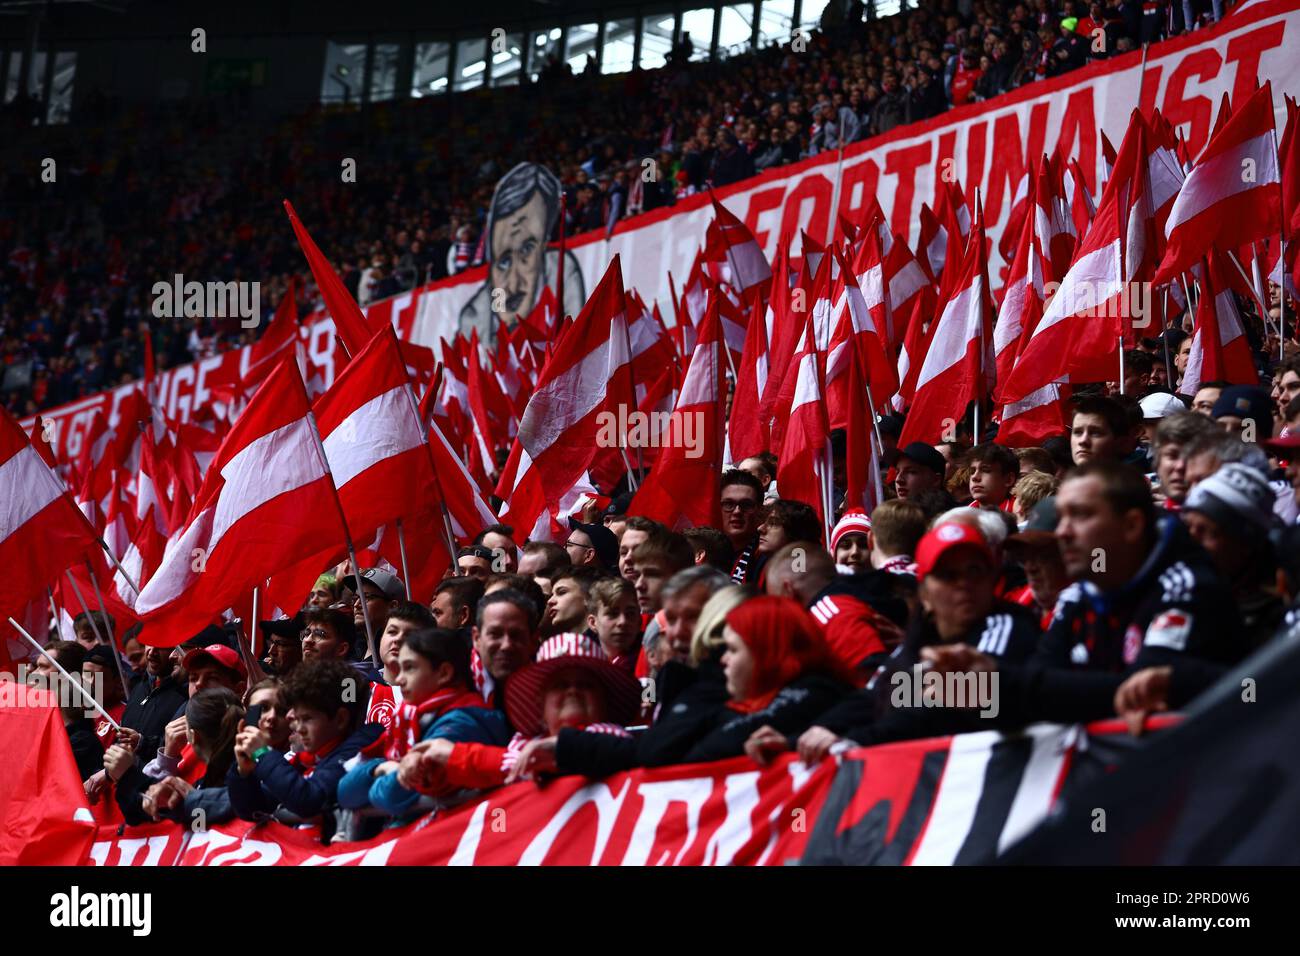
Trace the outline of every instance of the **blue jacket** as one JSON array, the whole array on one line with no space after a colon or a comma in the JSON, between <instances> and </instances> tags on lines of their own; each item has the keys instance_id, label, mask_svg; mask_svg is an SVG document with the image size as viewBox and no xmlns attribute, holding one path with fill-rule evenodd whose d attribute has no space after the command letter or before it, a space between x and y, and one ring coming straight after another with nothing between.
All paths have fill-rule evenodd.
<instances>
[{"instance_id":1,"label":"blue jacket","mask_svg":"<svg viewBox=\"0 0 1300 956\"><path fill-rule=\"evenodd\" d=\"M274 750L264 754L257 762L253 773L248 776L239 774L237 761L230 766L226 780L232 806L240 819L253 820L260 814L271 814L281 808L304 820L319 816L335 802L338 785L345 773L344 764L377 737L375 725L365 725L348 737L315 766L311 776L304 776L281 752Z\"/></svg>"},{"instance_id":2,"label":"blue jacket","mask_svg":"<svg viewBox=\"0 0 1300 956\"><path fill-rule=\"evenodd\" d=\"M382 758L364 759L348 771L338 786L338 803L344 809L361 809L372 806L394 817L402 816L416 805L421 795L402 786L395 772L376 778L373 771L383 762ZM464 707L448 711L429 723L421 735L421 741L443 738L455 742L481 743L503 747L512 735L501 711L484 707Z\"/></svg>"}]
</instances>

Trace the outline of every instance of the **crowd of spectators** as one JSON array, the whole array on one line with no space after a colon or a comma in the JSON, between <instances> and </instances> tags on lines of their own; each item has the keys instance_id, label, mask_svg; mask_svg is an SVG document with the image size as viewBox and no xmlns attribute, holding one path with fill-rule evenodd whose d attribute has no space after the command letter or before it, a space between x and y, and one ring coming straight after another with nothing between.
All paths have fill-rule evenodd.
<instances>
[{"instance_id":1,"label":"crowd of spectators","mask_svg":"<svg viewBox=\"0 0 1300 956\"><path fill-rule=\"evenodd\" d=\"M58 683L53 661L98 689L107 718L70 702L62 714L86 793L100 822L171 820L196 829L238 819L317 827L324 842L364 839L509 783L577 773L593 780L636 768L749 757L761 765L790 750L812 765L845 748L985 730L1013 730L1038 721L1086 722L1119 716L1139 735L1151 713L1185 708L1258 650L1296 639L1300 621L1300 358L1273 368L1272 389L1202 381L1189 402L1168 390L1187 369L1181 337L1168 367L1144 349L1127 355L1125 382L1080 386L1069 411L1069 427L1036 446L1010 448L957 431L950 442L898 444L902 420L882 419L884 499L871 510L841 509L828 536L811 504L781 494L775 457L766 451L722 472L715 487L718 523L677 532L632 511L625 490L572 516L562 541L525 541L505 524L485 527L430 593L409 593L394 567L326 569L291 618L208 627L174 649L153 644L155 624L136 625L117 638L113 619L98 611L76 617L71 640L50 640L28 681ZM920 666L959 678L924 700L898 693ZM970 698L955 689L971 674L997 672L991 697ZM1261 694L1285 679L1259 664Z\"/></svg>"},{"instance_id":2,"label":"crowd of spectators","mask_svg":"<svg viewBox=\"0 0 1300 956\"><path fill-rule=\"evenodd\" d=\"M0 180L0 403L22 416L141 377L147 336L161 369L255 339L233 319L159 319L151 313L151 288L177 274L201 281L261 281L262 315L269 315L303 260L279 205L288 197L361 305L480 263L482 229L495 181L518 161L538 161L556 170L565 186L567 233L613 227L625 217L670 204L709 185L720 186L1104 59L1223 15L1218 0L1085 3L1078 0L928 0L895 16L865 22L861 3L831 3L817 32L724 60L689 63L690 37L683 37L665 69L606 76L553 61L534 84L368 106L364 111L311 108L276 120L259 116L242 97L126 106L96 91L81 97L68 127L32 127L30 103L14 99L3 112L5 170ZM355 182L345 182L339 167L348 158L356 161ZM44 157L55 161L50 182Z\"/></svg>"}]
</instances>

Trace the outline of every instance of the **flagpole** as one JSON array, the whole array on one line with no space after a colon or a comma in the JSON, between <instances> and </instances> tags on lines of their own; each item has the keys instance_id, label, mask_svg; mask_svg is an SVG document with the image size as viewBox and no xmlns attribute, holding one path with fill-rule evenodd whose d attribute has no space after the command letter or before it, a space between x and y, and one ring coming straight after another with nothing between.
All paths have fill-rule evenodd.
<instances>
[{"instance_id":1,"label":"flagpole","mask_svg":"<svg viewBox=\"0 0 1300 956\"><path fill-rule=\"evenodd\" d=\"M844 154L842 139L837 151L837 157L832 199L828 217L828 226L826 243L828 247L833 245L834 232L838 214L838 204L841 192L842 170Z\"/></svg>"},{"instance_id":2,"label":"flagpole","mask_svg":"<svg viewBox=\"0 0 1300 956\"><path fill-rule=\"evenodd\" d=\"M123 688L124 700L130 698L130 693L119 655L110 633L107 640L101 632L95 617L91 612L75 579L70 569L66 569L65 573L79 604L88 619L95 634L97 642L107 644L113 652L113 656L117 663L117 672ZM101 611L105 618L105 626L107 627L107 614Z\"/></svg>"},{"instance_id":3,"label":"flagpole","mask_svg":"<svg viewBox=\"0 0 1300 956\"><path fill-rule=\"evenodd\" d=\"M104 613L105 624L109 631L109 642L114 651L114 657L119 677L123 685L127 700L130 696L129 686L122 660L122 653L125 647L119 648L116 642L117 638L113 631L113 624L103 599L97 576L88 557L86 563L87 570L95 597L100 609Z\"/></svg>"},{"instance_id":4,"label":"flagpole","mask_svg":"<svg viewBox=\"0 0 1300 956\"><path fill-rule=\"evenodd\" d=\"M453 570L459 575L459 569L456 562L457 549L449 512L446 505L446 499L428 443L428 430L431 424L423 419L409 375L407 373L405 392L411 405L430 467L430 472L439 497L439 501L448 552ZM410 599L409 575L407 571L403 529L400 517L397 522L400 554L403 565L403 575L409 601ZM435 369L435 379L430 388L440 387L443 367L441 361ZM433 395L433 401L437 400L436 391Z\"/></svg>"},{"instance_id":5,"label":"flagpole","mask_svg":"<svg viewBox=\"0 0 1300 956\"><path fill-rule=\"evenodd\" d=\"M1227 255L1243 280L1255 296L1262 310L1261 321L1267 329L1269 322L1269 318L1265 304L1259 297L1258 288L1252 279L1247 276L1243 266L1233 250L1227 250ZM1253 269L1256 265L1254 258L1252 264Z\"/></svg>"},{"instance_id":6,"label":"flagpole","mask_svg":"<svg viewBox=\"0 0 1300 956\"><path fill-rule=\"evenodd\" d=\"M982 301L978 338L976 389L973 412L973 444L981 444L980 413L984 394L985 382L984 377L985 335L984 305ZM981 192L978 185L975 189L975 205L978 229L981 235L981 242L984 225ZM986 262L980 276L981 300L990 295L987 284ZM984 256L985 249L972 250L979 256ZM976 230L972 227L972 239L974 239Z\"/></svg>"},{"instance_id":7,"label":"flagpole","mask_svg":"<svg viewBox=\"0 0 1300 956\"><path fill-rule=\"evenodd\" d=\"M53 596L52 589L47 585L46 589L52 618L53 626L56 630L60 630L60 616Z\"/></svg>"},{"instance_id":8,"label":"flagpole","mask_svg":"<svg viewBox=\"0 0 1300 956\"><path fill-rule=\"evenodd\" d=\"M564 287L565 275L566 237L565 219L567 210L567 195L562 188L560 192L559 234L559 255L557 269L557 322L565 313Z\"/></svg>"},{"instance_id":9,"label":"flagpole","mask_svg":"<svg viewBox=\"0 0 1300 956\"><path fill-rule=\"evenodd\" d=\"M411 601L410 577L408 568L406 548L402 518L398 517L396 520L396 525L403 576L407 601Z\"/></svg>"},{"instance_id":10,"label":"flagpole","mask_svg":"<svg viewBox=\"0 0 1300 956\"><path fill-rule=\"evenodd\" d=\"M74 679L67 670L62 667L54 656L48 653L13 617L8 617L9 622L42 656L46 657L67 681L78 690L88 703L118 731L122 729L121 725L106 711L84 687L79 679Z\"/></svg>"},{"instance_id":11,"label":"flagpole","mask_svg":"<svg viewBox=\"0 0 1300 956\"><path fill-rule=\"evenodd\" d=\"M252 594L252 604L246 634L241 630L236 632L236 637L239 651L244 660L247 671L250 686L264 678L265 673L256 661L252 648L255 644L255 637L259 612L259 596L260 588L255 585Z\"/></svg>"},{"instance_id":12,"label":"flagpole","mask_svg":"<svg viewBox=\"0 0 1300 956\"><path fill-rule=\"evenodd\" d=\"M1280 241L1279 258L1279 265L1281 273L1279 287L1279 362L1285 362L1285 334L1286 268L1285 261L1287 241L1286 231L1288 223L1284 209L1279 219L1279 237ZM1279 177L1282 166L1276 131L1276 122L1273 118L1270 127L1270 131ZM1270 111L1272 106L1270 85Z\"/></svg>"},{"instance_id":13,"label":"flagpole","mask_svg":"<svg viewBox=\"0 0 1300 956\"><path fill-rule=\"evenodd\" d=\"M328 477L333 491L332 497L336 505L342 526L347 551L354 575L357 579L357 588L362 610L368 648L372 661L377 661L377 654L372 626L364 595L360 569L352 536L348 528L346 516L343 511L334 480L318 429L316 419L309 407L306 418L325 473Z\"/></svg>"},{"instance_id":14,"label":"flagpole","mask_svg":"<svg viewBox=\"0 0 1300 956\"><path fill-rule=\"evenodd\" d=\"M1175 383L1167 333L1168 329L1167 301L1168 297L1167 287L1162 289L1161 304L1161 338L1163 342L1164 366L1165 364L1167 385L1174 391L1178 383Z\"/></svg>"},{"instance_id":15,"label":"flagpole","mask_svg":"<svg viewBox=\"0 0 1300 956\"><path fill-rule=\"evenodd\" d=\"M884 453L878 425L876 408L869 381L865 385L869 408L869 419L872 425L872 433L867 437L875 443L872 456L882 462ZM883 502L884 496L883 484L880 475L880 470L876 462L869 461L868 464L872 471L875 496L877 504Z\"/></svg>"}]
</instances>

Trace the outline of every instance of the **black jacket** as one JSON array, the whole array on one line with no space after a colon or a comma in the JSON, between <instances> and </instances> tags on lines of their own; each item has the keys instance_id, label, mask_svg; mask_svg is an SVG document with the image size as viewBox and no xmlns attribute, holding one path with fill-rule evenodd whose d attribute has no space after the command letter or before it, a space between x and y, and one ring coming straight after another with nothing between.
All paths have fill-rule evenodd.
<instances>
[{"instance_id":1,"label":"black jacket","mask_svg":"<svg viewBox=\"0 0 1300 956\"><path fill-rule=\"evenodd\" d=\"M236 816L226 785L227 768L211 765L182 803L164 816L189 828L201 830L212 824L227 822ZM152 818L142 809L145 792L159 781L147 775L137 766L132 766L115 786L115 797L126 821L130 826L153 822Z\"/></svg>"},{"instance_id":2,"label":"black jacket","mask_svg":"<svg viewBox=\"0 0 1300 956\"><path fill-rule=\"evenodd\" d=\"M142 738L136 753L148 760L162 746L165 728L188 699L187 685L181 682L177 672L173 671L171 675L161 680L156 687L150 687L151 682L147 677L136 685L124 711L120 723L124 726L138 731Z\"/></svg>"},{"instance_id":3,"label":"black jacket","mask_svg":"<svg viewBox=\"0 0 1300 956\"><path fill-rule=\"evenodd\" d=\"M92 721L82 716L65 723L73 755L83 782L104 768L103 757L105 752L99 741Z\"/></svg>"},{"instance_id":4,"label":"black jacket","mask_svg":"<svg viewBox=\"0 0 1300 956\"><path fill-rule=\"evenodd\" d=\"M282 810L304 821L320 816L335 803L338 785L345 772L344 764L381 734L382 726L370 723L352 733L315 766L310 776L305 776L281 752L273 750L265 754L257 761L253 773L247 776L240 774L237 762L231 765L226 775L226 783L234 810L241 819L252 820Z\"/></svg>"},{"instance_id":5,"label":"black jacket","mask_svg":"<svg viewBox=\"0 0 1300 956\"><path fill-rule=\"evenodd\" d=\"M720 696L716 682L702 679L683 692L655 725L637 738L623 738L564 729L558 734L556 756L558 772L598 778L637 767L715 761L741 755L745 741L756 729L769 724L788 735L796 735L812 724L813 718L847 693L847 685L823 674L806 674L781 690L765 709L752 713L741 713L726 706L725 685Z\"/></svg>"},{"instance_id":6,"label":"black jacket","mask_svg":"<svg viewBox=\"0 0 1300 956\"><path fill-rule=\"evenodd\" d=\"M913 622L904 640L869 683L812 722L865 746L892 741L992 729L991 717L981 717L979 707L956 708L923 706L916 699L914 670L923 648L941 643L937 630L928 618ZM1034 654L1041 636L1035 612L1007 602L996 602L990 613L975 623L964 637L947 643L966 643L1002 662L1024 661ZM1000 693L988 677L984 686L993 692L993 704L1000 708Z\"/></svg>"},{"instance_id":7,"label":"black jacket","mask_svg":"<svg viewBox=\"0 0 1300 956\"><path fill-rule=\"evenodd\" d=\"M1227 665L1242 659L1251 650L1239 639L1239 614L1229 588L1214 571L1205 552L1194 542L1176 515L1160 518L1155 546L1132 580L1116 591L1104 592L1089 582L1076 582L1061 592L1053 618L1033 663L1077 670L1103 671L1118 674L1174 662L1186 656Z\"/></svg>"}]
</instances>

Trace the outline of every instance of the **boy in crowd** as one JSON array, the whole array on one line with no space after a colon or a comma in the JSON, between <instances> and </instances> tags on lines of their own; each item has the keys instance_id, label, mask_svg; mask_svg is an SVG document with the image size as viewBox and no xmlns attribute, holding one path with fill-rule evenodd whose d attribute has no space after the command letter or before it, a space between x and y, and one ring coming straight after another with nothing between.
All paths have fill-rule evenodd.
<instances>
[{"instance_id":1,"label":"boy in crowd","mask_svg":"<svg viewBox=\"0 0 1300 956\"><path fill-rule=\"evenodd\" d=\"M475 691L470 671L470 649L457 632L445 629L422 627L409 630L398 652L399 669L394 683L404 699L384 735L365 749L357 760L349 761L350 767L338 786L339 806L354 810L373 807L399 819L418 804L419 794L400 785L396 772L400 760L418 741L439 738L453 741L502 745L510 738L503 714L486 706L482 696Z\"/></svg>"},{"instance_id":2,"label":"boy in crowd","mask_svg":"<svg viewBox=\"0 0 1300 956\"><path fill-rule=\"evenodd\" d=\"M365 723L379 723L386 729L391 727L394 714L403 702L401 685L398 680L400 673L400 651L406 636L419 629L435 627L434 614L427 608L414 602L400 601L390 609L387 623L379 642L379 652L383 667L379 680L370 683Z\"/></svg>"},{"instance_id":3,"label":"boy in crowd","mask_svg":"<svg viewBox=\"0 0 1300 956\"><path fill-rule=\"evenodd\" d=\"M681 531L683 535L695 550L695 564L707 564L729 573L735 562L735 551L727 537L718 529L706 526L698 526Z\"/></svg>"},{"instance_id":4,"label":"boy in crowd","mask_svg":"<svg viewBox=\"0 0 1300 956\"><path fill-rule=\"evenodd\" d=\"M260 726L246 726L235 739L235 760L226 777L231 804L240 819L251 820L273 815L285 822L301 824L322 818L324 839L332 835L332 816L326 812L333 805L346 762L376 738L374 731L356 730L362 713L362 677L348 663L337 659L307 660L284 681L283 694L291 726L303 749L290 755L274 748L269 737Z\"/></svg>"},{"instance_id":5,"label":"boy in crowd","mask_svg":"<svg viewBox=\"0 0 1300 956\"><path fill-rule=\"evenodd\" d=\"M626 579L609 577L593 582L588 593L588 629L595 633L603 651L611 661L632 670L635 666L641 633L641 614L634 587Z\"/></svg>"},{"instance_id":6,"label":"boy in crowd","mask_svg":"<svg viewBox=\"0 0 1300 956\"><path fill-rule=\"evenodd\" d=\"M1014 453L1008 447L986 442L972 449L968 458L970 473L968 486L973 506L991 510L1012 511L1014 504L1012 490L1019 478L1020 464Z\"/></svg>"},{"instance_id":7,"label":"boy in crowd","mask_svg":"<svg viewBox=\"0 0 1300 956\"><path fill-rule=\"evenodd\" d=\"M586 627L588 615L588 600L592 586L606 576L599 568L584 565L580 567L573 567L560 571L553 580L551 593L548 599L542 625L543 638L559 633L582 632Z\"/></svg>"},{"instance_id":8,"label":"boy in crowd","mask_svg":"<svg viewBox=\"0 0 1300 956\"><path fill-rule=\"evenodd\" d=\"M1072 459L1076 466L1093 461L1121 461L1133 450L1134 442L1130 433L1130 419L1127 410L1114 399L1097 395L1077 397L1072 418L1070 439Z\"/></svg>"}]
</instances>

